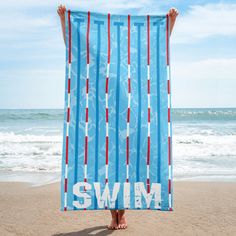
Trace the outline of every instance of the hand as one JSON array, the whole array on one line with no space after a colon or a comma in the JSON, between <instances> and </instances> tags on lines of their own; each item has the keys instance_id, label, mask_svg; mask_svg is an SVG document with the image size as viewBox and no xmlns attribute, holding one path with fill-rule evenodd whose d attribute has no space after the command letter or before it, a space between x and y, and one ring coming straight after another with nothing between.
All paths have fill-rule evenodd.
<instances>
[{"instance_id":1,"label":"hand","mask_svg":"<svg viewBox=\"0 0 236 236\"><path fill-rule=\"evenodd\" d=\"M57 11L57 12L61 19L65 19L65 15L66 9L65 5L59 5Z\"/></svg>"},{"instance_id":2,"label":"hand","mask_svg":"<svg viewBox=\"0 0 236 236\"><path fill-rule=\"evenodd\" d=\"M177 9L175 8L171 8L168 13L169 16L171 21L174 22L175 21L177 16L178 16L179 13Z\"/></svg>"},{"instance_id":3,"label":"hand","mask_svg":"<svg viewBox=\"0 0 236 236\"><path fill-rule=\"evenodd\" d=\"M170 33L171 35L175 22L176 18L178 15L179 14L177 9L175 8L171 8L168 13L168 15L170 19Z\"/></svg>"}]
</instances>

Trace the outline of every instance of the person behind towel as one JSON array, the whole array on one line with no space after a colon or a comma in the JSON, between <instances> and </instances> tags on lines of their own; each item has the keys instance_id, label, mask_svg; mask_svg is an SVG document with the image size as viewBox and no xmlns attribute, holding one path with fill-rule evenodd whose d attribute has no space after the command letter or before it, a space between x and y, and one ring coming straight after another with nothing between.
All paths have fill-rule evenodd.
<instances>
[{"instance_id":1,"label":"person behind towel","mask_svg":"<svg viewBox=\"0 0 236 236\"><path fill-rule=\"evenodd\" d=\"M110 224L107 227L107 228L112 230L119 229L123 229L127 228L127 221L125 215L125 210L110 210L112 219L111 220ZM58 14L60 18L62 30L63 35L64 43L66 43L65 23L65 17L66 7L62 5L59 5L57 11ZM168 13L170 21L170 35L171 35L175 22L176 18L178 15L179 14L177 9L173 8L171 8Z\"/></svg>"}]
</instances>

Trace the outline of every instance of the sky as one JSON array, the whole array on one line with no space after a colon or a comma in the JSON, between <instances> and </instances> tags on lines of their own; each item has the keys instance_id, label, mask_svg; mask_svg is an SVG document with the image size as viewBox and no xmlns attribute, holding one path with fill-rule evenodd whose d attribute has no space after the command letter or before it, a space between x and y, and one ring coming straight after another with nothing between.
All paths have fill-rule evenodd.
<instances>
[{"instance_id":1,"label":"sky","mask_svg":"<svg viewBox=\"0 0 236 236\"><path fill-rule=\"evenodd\" d=\"M106 13L128 14L166 14L171 7L177 8L179 13L170 41L170 52L172 96L172 107L178 108L225 107L236 107L236 5L235 0L210 1L206 0L173 0L138 0L134 1L116 0L88 0L84 1L80 0L67 1L45 0L38 1L30 0L8 0L1 3L0 28L0 109L12 109L17 108L21 109L40 108L63 108L64 104L65 68L65 48L61 31L59 18L56 11L59 4L65 4L67 8L73 10L94 11Z\"/></svg>"}]
</instances>

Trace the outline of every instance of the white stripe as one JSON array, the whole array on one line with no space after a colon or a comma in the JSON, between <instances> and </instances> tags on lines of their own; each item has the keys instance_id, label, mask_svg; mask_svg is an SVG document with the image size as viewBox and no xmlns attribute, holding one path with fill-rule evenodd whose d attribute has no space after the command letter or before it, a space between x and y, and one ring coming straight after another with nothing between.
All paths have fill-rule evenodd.
<instances>
[{"instance_id":1,"label":"white stripe","mask_svg":"<svg viewBox=\"0 0 236 236\"><path fill-rule=\"evenodd\" d=\"M129 179L129 165L126 165L126 178Z\"/></svg>"},{"instance_id":2,"label":"white stripe","mask_svg":"<svg viewBox=\"0 0 236 236\"><path fill-rule=\"evenodd\" d=\"M170 94L168 94L168 108L170 108Z\"/></svg>"},{"instance_id":3,"label":"white stripe","mask_svg":"<svg viewBox=\"0 0 236 236\"><path fill-rule=\"evenodd\" d=\"M171 208L172 207L171 202L171 194L169 194L169 208Z\"/></svg>"},{"instance_id":4,"label":"white stripe","mask_svg":"<svg viewBox=\"0 0 236 236\"><path fill-rule=\"evenodd\" d=\"M110 65L108 62L107 67L107 79L109 77Z\"/></svg>"},{"instance_id":5,"label":"white stripe","mask_svg":"<svg viewBox=\"0 0 236 236\"><path fill-rule=\"evenodd\" d=\"M129 94L128 92L128 108L130 108L131 96L130 92Z\"/></svg>"},{"instance_id":6,"label":"white stripe","mask_svg":"<svg viewBox=\"0 0 236 236\"><path fill-rule=\"evenodd\" d=\"M109 131L108 121L107 123L106 121L106 137L110 136L109 135L108 131Z\"/></svg>"},{"instance_id":7,"label":"white stripe","mask_svg":"<svg viewBox=\"0 0 236 236\"><path fill-rule=\"evenodd\" d=\"M171 169L171 165L169 165L169 178L171 181L171 173L172 175Z\"/></svg>"},{"instance_id":8,"label":"white stripe","mask_svg":"<svg viewBox=\"0 0 236 236\"><path fill-rule=\"evenodd\" d=\"M106 108L108 108L108 94L106 92L105 96Z\"/></svg>"},{"instance_id":9,"label":"white stripe","mask_svg":"<svg viewBox=\"0 0 236 236\"><path fill-rule=\"evenodd\" d=\"M150 168L149 167L151 166L147 165L147 179L149 179L150 175L149 177L150 174L150 170L149 172Z\"/></svg>"},{"instance_id":10,"label":"white stripe","mask_svg":"<svg viewBox=\"0 0 236 236\"><path fill-rule=\"evenodd\" d=\"M70 108L70 93L68 93L68 100L67 107Z\"/></svg>"},{"instance_id":11,"label":"white stripe","mask_svg":"<svg viewBox=\"0 0 236 236\"><path fill-rule=\"evenodd\" d=\"M66 136L69 136L69 122L67 122L66 125Z\"/></svg>"},{"instance_id":12,"label":"white stripe","mask_svg":"<svg viewBox=\"0 0 236 236\"><path fill-rule=\"evenodd\" d=\"M167 66L167 79L168 81L170 77L168 76L170 75L169 70L169 66Z\"/></svg>"},{"instance_id":13,"label":"white stripe","mask_svg":"<svg viewBox=\"0 0 236 236\"><path fill-rule=\"evenodd\" d=\"M170 129L171 131L170 126L170 122L168 122L168 137L170 137Z\"/></svg>"},{"instance_id":14,"label":"white stripe","mask_svg":"<svg viewBox=\"0 0 236 236\"><path fill-rule=\"evenodd\" d=\"M147 65L147 79L150 80L150 65Z\"/></svg>"},{"instance_id":15,"label":"white stripe","mask_svg":"<svg viewBox=\"0 0 236 236\"><path fill-rule=\"evenodd\" d=\"M130 126L129 122L127 122L127 137L129 137L129 136L130 128L129 130Z\"/></svg>"},{"instance_id":16,"label":"white stripe","mask_svg":"<svg viewBox=\"0 0 236 236\"><path fill-rule=\"evenodd\" d=\"M148 94L148 108L150 108L150 94Z\"/></svg>"},{"instance_id":17,"label":"white stripe","mask_svg":"<svg viewBox=\"0 0 236 236\"><path fill-rule=\"evenodd\" d=\"M87 164L85 164L84 167L84 178L87 179Z\"/></svg>"},{"instance_id":18,"label":"white stripe","mask_svg":"<svg viewBox=\"0 0 236 236\"><path fill-rule=\"evenodd\" d=\"M106 173L105 178L108 179L108 165L107 164L105 165Z\"/></svg>"},{"instance_id":19,"label":"white stripe","mask_svg":"<svg viewBox=\"0 0 236 236\"><path fill-rule=\"evenodd\" d=\"M65 178L69 177L68 176L68 164L66 164L65 167Z\"/></svg>"},{"instance_id":20,"label":"white stripe","mask_svg":"<svg viewBox=\"0 0 236 236\"><path fill-rule=\"evenodd\" d=\"M148 122L147 126L148 124L148 137L150 137L150 122Z\"/></svg>"},{"instance_id":21,"label":"white stripe","mask_svg":"<svg viewBox=\"0 0 236 236\"><path fill-rule=\"evenodd\" d=\"M64 197L64 207L67 207L67 192L65 192Z\"/></svg>"},{"instance_id":22,"label":"white stripe","mask_svg":"<svg viewBox=\"0 0 236 236\"><path fill-rule=\"evenodd\" d=\"M89 64L87 64L87 78L89 78Z\"/></svg>"},{"instance_id":23,"label":"white stripe","mask_svg":"<svg viewBox=\"0 0 236 236\"><path fill-rule=\"evenodd\" d=\"M130 78L130 65L128 63L128 78Z\"/></svg>"},{"instance_id":24,"label":"white stripe","mask_svg":"<svg viewBox=\"0 0 236 236\"><path fill-rule=\"evenodd\" d=\"M68 77L71 78L71 63L69 63L68 66Z\"/></svg>"},{"instance_id":25,"label":"white stripe","mask_svg":"<svg viewBox=\"0 0 236 236\"><path fill-rule=\"evenodd\" d=\"M88 136L88 122L85 122L85 136Z\"/></svg>"}]
</instances>

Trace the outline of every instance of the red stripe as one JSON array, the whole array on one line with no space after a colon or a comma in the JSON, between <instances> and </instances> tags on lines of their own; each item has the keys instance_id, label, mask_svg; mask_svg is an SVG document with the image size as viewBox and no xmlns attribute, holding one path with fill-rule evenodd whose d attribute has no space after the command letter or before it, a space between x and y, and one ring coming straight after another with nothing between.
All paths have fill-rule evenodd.
<instances>
[{"instance_id":1,"label":"red stripe","mask_svg":"<svg viewBox=\"0 0 236 236\"><path fill-rule=\"evenodd\" d=\"M69 54L68 52L69 56L69 63L71 63L71 26L70 15L71 13L69 9L68 14L68 23L69 37L69 44L68 46L69 50Z\"/></svg>"},{"instance_id":2,"label":"red stripe","mask_svg":"<svg viewBox=\"0 0 236 236\"><path fill-rule=\"evenodd\" d=\"M150 108L148 108L148 121L150 124L150 119L151 113Z\"/></svg>"},{"instance_id":3,"label":"red stripe","mask_svg":"<svg viewBox=\"0 0 236 236\"><path fill-rule=\"evenodd\" d=\"M168 108L168 122L170 122L170 108Z\"/></svg>"},{"instance_id":4,"label":"red stripe","mask_svg":"<svg viewBox=\"0 0 236 236\"><path fill-rule=\"evenodd\" d=\"M110 63L110 14L108 14L108 63Z\"/></svg>"},{"instance_id":5,"label":"red stripe","mask_svg":"<svg viewBox=\"0 0 236 236\"><path fill-rule=\"evenodd\" d=\"M87 77L86 82L86 92L88 95L89 91L89 79Z\"/></svg>"},{"instance_id":6,"label":"red stripe","mask_svg":"<svg viewBox=\"0 0 236 236\"><path fill-rule=\"evenodd\" d=\"M110 14L108 14L108 65L110 62ZM108 165L108 154L109 156L108 150L109 138L110 137L106 136L106 165ZM108 87L109 77L107 77L106 80L106 86L105 91L107 95L108 93ZM108 122L108 108L106 108L106 122ZM106 184L108 181L108 179L105 179ZM104 208L107 209L107 207Z\"/></svg>"},{"instance_id":7,"label":"red stripe","mask_svg":"<svg viewBox=\"0 0 236 236\"><path fill-rule=\"evenodd\" d=\"M67 122L71 121L70 120L70 108L68 106L67 111Z\"/></svg>"},{"instance_id":8,"label":"red stripe","mask_svg":"<svg viewBox=\"0 0 236 236\"><path fill-rule=\"evenodd\" d=\"M106 122L108 122L108 108L106 108Z\"/></svg>"},{"instance_id":9,"label":"red stripe","mask_svg":"<svg viewBox=\"0 0 236 236\"><path fill-rule=\"evenodd\" d=\"M128 78L128 93L132 92L131 91L131 85L130 78Z\"/></svg>"},{"instance_id":10,"label":"red stripe","mask_svg":"<svg viewBox=\"0 0 236 236\"><path fill-rule=\"evenodd\" d=\"M128 63L130 66L130 15L128 15Z\"/></svg>"},{"instance_id":11,"label":"red stripe","mask_svg":"<svg viewBox=\"0 0 236 236\"><path fill-rule=\"evenodd\" d=\"M148 80L148 94L150 94L150 80Z\"/></svg>"},{"instance_id":12,"label":"red stripe","mask_svg":"<svg viewBox=\"0 0 236 236\"><path fill-rule=\"evenodd\" d=\"M167 13L166 18L166 61L168 66L169 64L169 17Z\"/></svg>"},{"instance_id":13,"label":"red stripe","mask_svg":"<svg viewBox=\"0 0 236 236\"><path fill-rule=\"evenodd\" d=\"M147 179L147 192L150 193L150 179Z\"/></svg>"},{"instance_id":14,"label":"red stripe","mask_svg":"<svg viewBox=\"0 0 236 236\"><path fill-rule=\"evenodd\" d=\"M68 164L68 150L69 142L69 138L70 137L66 136L66 164Z\"/></svg>"},{"instance_id":15,"label":"red stripe","mask_svg":"<svg viewBox=\"0 0 236 236\"><path fill-rule=\"evenodd\" d=\"M88 122L88 108L86 108L86 122Z\"/></svg>"},{"instance_id":16,"label":"red stripe","mask_svg":"<svg viewBox=\"0 0 236 236\"><path fill-rule=\"evenodd\" d=\"M105 90L107 90L104 92L108 93L108 86L109 78L107 76L106 81L106 86Z\"/></svg>"},{"instance_id":17,"label":"red stripe","mask_svg":"<svg viewBox=\"0 0 236 236\"><path fill-rule=\"evenodd\" d=\"M170 93L170 80L168 79L167 81L168 93L169 95Z\"/></svg>"},{"instance_id":18,"label":"red stripe","mask_svg":"<svg viewBox=\"0 0 236 236\"><path fill-rule=\"evenodd\" d=\"M130 121L130 108L128 108L127 113L127 123L131 122Z\"/></svg>"},{"instance_id":19,"label":"red stripe","mask_svg":"<svg viewBox=\"0 0 236 236\"><path fill-rule=\"evenodd\" d=\"M150 65L150 17L151 16L147 15L147 65ZM150 136L148 136L147 151L147 165L151 164L150 163ZM150 181L151 180L147 179L147 191L149 194L150 190ZM150 82L148 79L147 83L148 89L148 94L150 94ZM148 107L148 121L150 124L150 107Z\"/></svg>"},{"instance_id":20,"label":"red stripe","mask_svg":"<svg viewBox=\"0 0 236 236\"><path fill-rule=\"evenodd\" d=\"M84 164L87 164L87 156L88 152L87 154L88 144L88 136L85 136L85 155Z\"/></svg>"},{"instance_id":21,"label":"red stripe","mask_svg":"<svg viewBox=\"0 0 236 236\"><path fill-rule=\"evenodd\" d=\"M108 164L108 136L106 136L106 164Z\"/></svg>"},{"instance_id":22,"label":"red stripe","mask_svg":"<svg viewBox=\"0 0 236 236\"><path fill-rule=\"evenodd\" d=\"M148 137L148 144L147 157L147 165L151 164L150 163L150 137Z\"/></svg>"},{"instance_id":23,"label":"red stripe","mask_svg":"<svg viewBox=\"0 0 236 236\"><path fill-rule=\"evenodd\" d=\"M148 58L147 64L150 65L150 17L148 14L147 19L147 38L148 42L147 45L148 57L147 60Z\"/></svg>"},{"instance_id":24,"label":"red stripe","mask_svg":"<svg viewBox=\"0 0 236 236\"><path fill-rule=\"evenodd\" d=\"M70 86L71 82L70 84L71 81L69 77L68 79L68 93L70 93Z\"/></svg>"},{"instance_id":25,"label":"red stripe","mask_svg":"<svg viewBox=\"0 0 236 236\"><path fill-rule=\"evenodd\" d=\"M171 180L169 178L168 183L168 192L171 193Z\"/></svg>"},{"instance_id":26,"label":"red stripe","mask_svg":"<svg viewBox=\"0 0 236 236\"><path fill-rule=\"evenodd\" d=\"M67 193L67 178L65 178L65 181L64 186L65 184L64 189L65 193Z\"/></svg>"},{"instance_id":27,"label":"red stripe","mask_svg":"<svg viewBox=\"0 0 236 236\"><path fill-rule=\"evenodd\" d=\"M126 164L129 165L129 136L127 136L126 139Z\"/></svg>"},{"instance_id":28,"label":"red stripe","mask_svg":"<svg viewBox=\"0 0 236 236\"><path fill-rule=\"evenodd\" d=\"M168 164L171 165L171 137L168 137Z\"/></svg>"},{"instance_id":29,"label":"red stripe","mask_svg":"<svg viewBox=\"0 0 236 236\"><path fill-rule=\"evenodd\" d=\"M88 12L87 21L87 28L86 43L87 57L87 64L89 64L89 38L90 24L90 12Z\"/></svg>"}]
</instances>

